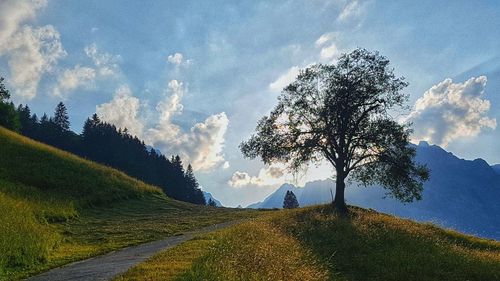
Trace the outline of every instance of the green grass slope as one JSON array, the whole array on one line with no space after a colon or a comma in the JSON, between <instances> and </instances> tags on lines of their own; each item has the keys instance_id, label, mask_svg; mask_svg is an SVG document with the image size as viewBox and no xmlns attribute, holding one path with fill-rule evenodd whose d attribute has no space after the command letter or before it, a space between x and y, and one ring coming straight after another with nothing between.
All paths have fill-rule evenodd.
<instances>
[{"instance_id":1,"label":"green grass slope","mask_svg":"<svg viewBox=\"0 0 500 281\"><path fill-rule=\"evenodd\" d=\"M148 185L114 169L85 160L71 154L37 142L0 127L0 280L19 279L65 263L89 257L123 247L157 239L180 232L218 222L241 218L256 214L256 212L211 208L194 205L169 199L156 187Z\"/></svg>"},{"instance_id":2,"label":"green grass slope","mask_svg":"<svg viewBox=\"0 0 500 281\"><path fill-rule=\"evenodd\" d=\"M371 211L353 207L351 217L337 217L329 206L319 206L304 209L279 211L253 221L211 234L205 235L158 254L147 261L131 269L115 280L354 280L500 280L500 242L478 238L443 229L430 224L418 223Z\"/></svg>"}]
</instances>

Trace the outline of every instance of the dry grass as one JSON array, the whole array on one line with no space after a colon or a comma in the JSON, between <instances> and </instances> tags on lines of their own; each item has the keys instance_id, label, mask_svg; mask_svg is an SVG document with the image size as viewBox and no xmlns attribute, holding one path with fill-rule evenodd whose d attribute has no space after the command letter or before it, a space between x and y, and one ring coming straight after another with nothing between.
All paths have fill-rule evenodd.
<instances>
[{"instance_id":1,"label":"dry grass","mask_svg":"<svg viewBox=\"0 0 500 281\"><path fill-rule=\"evenodd\" d=\"M121 172L77 157L73 155L23 137L0 127L0 280L17 280L60 265L100 254L127 246L163 238L176 233L202 227L207 225L256 215L257 212L198 206L173 200L164 196L158 188L146 184L130 177Z\"/></svg>"},{"instance_id":2,"label":"dry grass","mask_svg":"<svg viewBox=\"0 0 500 281\"><path fill-rule=\"evenodd\" d=\"M196 239L185 243L171 250L164 251L147 261L133 268L115 280L236 280L293 280L325 280L328 272L320 266L307 249L303 248L297 240L275 227L268 220L259 220L247 222L235 227L202 236Z\"/></svg>"},{"instance_id":3,"label":"dry grass","mask_svg":"<svg viewBox=\"0 0 500 281\"><path fill-rule=\"evenodd\" d=\"M177 248L165 251L121 276L119 280L500 280L500 242L478 238L439 228L430 224L423 224L353 207L350 217L338 217L328 205L309 208L274 212L263 218L203 237L199 240L187 242Z\"/></svg>"}]
</instances>

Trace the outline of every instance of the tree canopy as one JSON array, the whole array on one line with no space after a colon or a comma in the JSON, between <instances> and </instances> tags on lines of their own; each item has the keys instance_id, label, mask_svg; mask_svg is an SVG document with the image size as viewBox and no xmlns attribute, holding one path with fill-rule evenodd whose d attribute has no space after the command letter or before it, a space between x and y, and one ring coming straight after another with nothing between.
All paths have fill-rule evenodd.
<instances>
[{"instance_id":1,"label":"tree canopy","mask_svg":"<svg viewBox=\"0 0 500 281\"><path fill-rule=\"evenodd\" d=\"M364 49L356 49L350 53L341 55L334 65L317 64L300 71L295 81L284 88L277 105L268 116L263 117L258 123L255 134L247 141L239 146L245 156L251 158L260 157L265 163L280 162L287 163L292 170L296 170L312 162L328 161L335 169L336 186L335 204L340 210L347 211L344 197L345 179L352 173L353 178L365 185L380 184L388 190L388 194L402 201L407 202L420 199L424 181L428 179L429 174L427 168L414 161L415 149L409 142L411 131L410 124L397 122L392 114L404 108L408 95L401 92L408 85L402 77L397 77L389 66L389 60L377 52L370 52Z\"/></svg>"}]
</instances>

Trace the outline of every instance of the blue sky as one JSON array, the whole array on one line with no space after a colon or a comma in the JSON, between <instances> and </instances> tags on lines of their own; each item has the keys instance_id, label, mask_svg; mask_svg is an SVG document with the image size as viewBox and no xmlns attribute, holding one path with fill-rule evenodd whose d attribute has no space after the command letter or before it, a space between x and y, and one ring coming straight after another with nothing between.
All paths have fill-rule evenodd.
<instances>
[{"instance_id":1,"label":"blue sky","mask_svg":"<svg viewBox=\"0 0 500 281\"><path fill-rule=\"evenodd\" d=\"M344 0L232 1L64 1L49 0L16 1L7 0L0 3L0 75L6 78L16 103L28 103L35 113L52 112L58 101L64 101L69 109L73 130L80 131L85 118L96 112L109 122L124 126L167 154L180 154L195 166L197 175L202 186L228 206L245 205L262 199L286 180L297 183L332 176L328 166L312 167L301 175L291 176L283 172L280 165L266 167L260 161L243 159L237 145L250 136L258 119L270 111L276 103L280 88L293 79L299 69L318 62L333 63L340 53L360 47L378 51L389 58L396 73L406 77L409 83L410 105L415 107L403 117L415 123L415 142L425 139L467 159L483 158L490 163L500 163L500 134L495 121L500 118L500 4L496 1L351 1Z\"/></svg>"}]
</instances>

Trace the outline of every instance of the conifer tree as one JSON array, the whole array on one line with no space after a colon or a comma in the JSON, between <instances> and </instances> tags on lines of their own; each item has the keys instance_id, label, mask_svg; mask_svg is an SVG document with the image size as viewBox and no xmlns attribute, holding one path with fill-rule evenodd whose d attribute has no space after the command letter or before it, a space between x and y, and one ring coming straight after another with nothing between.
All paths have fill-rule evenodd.
<instances>
[{"instance_id":1,"label":"conifer tree","mask_svg":"<svg viewBox=\"0 0 500 281\"><path fill-rule=\"evenodd\" d=\"M19 117L13 103L8 101L10 98L10 94L3 83L4 79L3 77L0 77L0 126L3 126L11 130L18 131L20 130L20 126Z\"/></svg>"},{"instance_id":2,"label":"conifer tree","mask_svg":"<svg viewBox=\"0 0 500 281\"><path fill-rule=\"evenodd\" d=\"M0 77L0 103L4 102L10 99L10 94L8 90L7 90L3 81L4 81L4 78L2 77Z\"/></svg>"},{"instance_id":3,"label":"conifer tree","mask_svg":"<svg viewBox=\"0 0 500 281\"><path fill-rule=\"evenodd\" d=\"M187 183L190 188L199 188L199 185L194 175L193 169L191 165L192 164L189 164L185 173L185 178Z\"/></svg>"},{"instance_id":4,"label":"conifer tree","mask_svg":"<svg viewBox=\"0 0 500 281\"><path fill-rule=\"evenodd\" d=\"M53 121L62 131L69 131L70 126L69 117L67 111L67 109L63 102L60 102L56 107L54 116Z\"/></svg>"},{"instance_id":5,"label":"conifer tree","mask_svg":"<svg viewBox=\"0 0 500 281\"><path fill-rule=\"evenodd\" d=\"M284 196L283 208L288 209L298 208L299 206L299 204L295 195L293 192L294 191L287 191L285 197Z\"/></svg>"},{"instance_id":6,"label":"conifer tree","mask_svg":"<svg viewBox=\"0 0 500 281\"><path fill-rule=\"evenodd\" d=\"M37 123L37 119L36 115L31 116L31 111L28 105L23 106L21 103L18 107L17 112L19 117L21 128L20 132L24 135L33 138L35 135L35 131Z\"/></svg>"}]
</instances>

